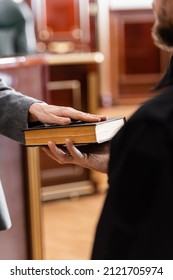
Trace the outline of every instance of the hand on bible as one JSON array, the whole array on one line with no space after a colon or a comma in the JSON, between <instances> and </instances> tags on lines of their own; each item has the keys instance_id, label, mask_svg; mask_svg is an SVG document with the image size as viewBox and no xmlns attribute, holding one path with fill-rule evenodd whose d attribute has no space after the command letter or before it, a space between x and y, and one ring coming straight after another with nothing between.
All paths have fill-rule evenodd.
<instances>
[{"instance_id":1,"label":"hand on bible","mask_svg":"<svg viewBox=\"0 0 173 280\"><path fill-rule=\"evenodd\" d=\"M52 124L56 124L65 125L70 123L72 119L74 120L78 120L90 122L95 122L105 120L107 119L107 117L103 115L96 115L87 113L80 111L77 110L71 107L57 106L53 105L49 105L45 103L39 102L41 103L34 103L30 106L29 111L29 122L34 122L39 121L43 123Z\"/></svg>"},{"instance_id":2,"label":"hand on bible","mask_svg":"<svg viewBox=\"0 0 173 280\"><path fill-rule=\"evenodd\" d=\"M66 147L57 147L53 142L49 141L48 144L48 148L44 147L43 149L47 155L56 161L61 164L75 164L85 168L91 169L97 171L104 173L107 173L109 157L109 147L110 143L108 142L100 144L94 144L79 146L74 146L71 140L67 138L66 143Z\"/></svg>"}]
</instances>

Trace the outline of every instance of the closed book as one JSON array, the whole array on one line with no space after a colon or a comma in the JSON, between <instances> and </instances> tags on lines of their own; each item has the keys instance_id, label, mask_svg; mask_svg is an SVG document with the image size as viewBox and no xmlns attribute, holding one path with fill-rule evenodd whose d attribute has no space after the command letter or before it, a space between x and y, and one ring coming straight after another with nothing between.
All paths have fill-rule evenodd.
<instances>
[{"instance_id":1,"label":"closed book","mask_svg":"<svg viewBox=\"0 0 173 280\"><path fill-rule=\"evenodd\" d=\"M110 140L118 131L122 127L125 122L125 117L117 117L115 118L108 118L107 120L98 122L87 122L77 121L67 125L42 125L30 128L24 130L25 142L25 146L40 146L47 145L48 141L52 141L58 145L64 145L67 138L72 140L73 143L77 145L80 144L98 143L102 143Z\"/></svg>"}]
</instances>

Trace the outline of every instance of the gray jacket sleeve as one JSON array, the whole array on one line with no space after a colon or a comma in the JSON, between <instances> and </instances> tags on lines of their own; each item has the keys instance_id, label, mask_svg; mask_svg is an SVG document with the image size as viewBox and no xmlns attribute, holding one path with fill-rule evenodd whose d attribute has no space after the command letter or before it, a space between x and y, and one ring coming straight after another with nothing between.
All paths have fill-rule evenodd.
<instances>
[{"instance_id":1,"label":"gray jacket sleeve","mask_svg":"<svg viewBox=\"0 0 173 280\"><path fill-rule=\"evenodd\" d=\"M24 143L24 135L22 131L24 129L28 127L28 110L31 105L35 102L41 102L35 99L24 95L7 86L4 81L3 82L0 78L0 133L10 138L19 142Z\"/></svg>"}]
</instances>

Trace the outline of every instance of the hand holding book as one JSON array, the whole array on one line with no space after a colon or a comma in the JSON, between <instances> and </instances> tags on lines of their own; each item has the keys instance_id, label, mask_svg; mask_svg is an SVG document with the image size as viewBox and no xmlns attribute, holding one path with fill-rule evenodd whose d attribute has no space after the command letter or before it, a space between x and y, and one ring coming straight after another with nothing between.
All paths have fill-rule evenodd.
<instances>
[{"instance_id":1,"label":"hand holding book","mask_svg":"<svg viewBox=\"0 0 173 280\"><path fill-rule=\"evenodd\" d=\"M109 157L109 151L110 141L99 144L96 143L82 146L75 146L70 139L66 139L66 147L62 146L58 146L54 143L51 141L48 142L48 147L50 148L44 147L43 149L46 154L50 157L56 161L61 164L74 164L79 165L85 168L87 168L104 173L107 173Z\"/></svg>"}]
</instances>

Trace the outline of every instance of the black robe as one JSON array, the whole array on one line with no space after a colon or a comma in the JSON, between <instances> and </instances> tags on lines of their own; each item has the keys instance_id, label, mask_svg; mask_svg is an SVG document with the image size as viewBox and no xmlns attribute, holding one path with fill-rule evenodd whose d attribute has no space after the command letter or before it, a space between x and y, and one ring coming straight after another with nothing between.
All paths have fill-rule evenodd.
<instances>
[{"instance_id":1,"label":"black robe","mask_svg":"<svg viewBox=\"0 0 173 280\"><path fill-rule=\"evenodd\" d=\"M157 87L158 89L165 88L157 96L148 101L138 109L119 132L113 139L111 145L110 159L108 176L109 186L107 197L102 212L97 228L92 255L92 259L123 260L137 259L157 260L173 259L173 68L173 59L171 59L170 67L163 79Z\"/></svg>"}]
</instances>

